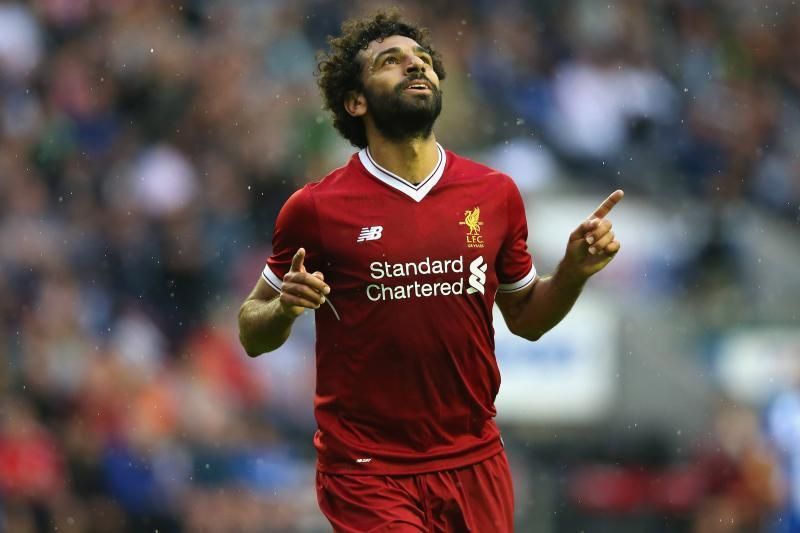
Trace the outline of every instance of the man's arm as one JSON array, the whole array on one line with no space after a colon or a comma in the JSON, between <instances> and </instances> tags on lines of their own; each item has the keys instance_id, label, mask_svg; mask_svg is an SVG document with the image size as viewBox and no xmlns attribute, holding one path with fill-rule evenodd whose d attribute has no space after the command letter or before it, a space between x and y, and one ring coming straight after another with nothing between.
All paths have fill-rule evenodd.
<instances>
[{"instance_id":1,"label":"man's arm","mask_svg":"<svg viewBox=\"0 0 800 533\"><path fill-rule=\"evenodd\" d=\"M307 309L318 309L325 301L325 295L330 293L330 287L325 283L323 274L319 272L309 274L303 265L305 250L301 247L293 257L290 271L284 276L280 293L271 287L264 279L260 278L253 290L241 306L238 317L240 342L249 356L254 357L274 350L281 346L288 338L295 319Z\"/></svg>"},{"instance_id":2,"label":"man's arm","mask_svg":"<svg viewBox=\"0 0 800 533\"><path fill-rule=\"evenodd\" d=\"M589 277L603 269L613 258L620 249L620 243L615 239L611 223L605 217L624 195L623 191L619 190L613 193L593 212L591 216L570 234L565 256L552 276L538 279L530 288L517 292L497 294L496 301L511 332L528 340L536 340L562 320L573 306Z\"/></svg>"}]
</instances>

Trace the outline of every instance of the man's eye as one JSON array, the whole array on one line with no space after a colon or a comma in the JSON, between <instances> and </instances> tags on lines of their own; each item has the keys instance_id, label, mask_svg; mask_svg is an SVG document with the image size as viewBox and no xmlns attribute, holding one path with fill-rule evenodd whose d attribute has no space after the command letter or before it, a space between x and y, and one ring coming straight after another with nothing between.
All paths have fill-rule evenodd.
<instances>
[{"instance_id":1,"label":"man's eye","mask_svg":"<svg viewBox=\"0 0 800 533\"><path fill-rule=\"evenodd\" d=\"M429 65L433 62L432 61L430 57L428 56L421 56L422 61Z\"/></svg>"},{"instance_id":2,"label":"man's eye","mask_svg":"<svg viewBox=\"0 0 800 533\"><path fill-rule=\"evenodd\" d=\"M396 64L398 61L396 57L388 57L384 63L387 64Z\"/></svg>"}]
</instances>

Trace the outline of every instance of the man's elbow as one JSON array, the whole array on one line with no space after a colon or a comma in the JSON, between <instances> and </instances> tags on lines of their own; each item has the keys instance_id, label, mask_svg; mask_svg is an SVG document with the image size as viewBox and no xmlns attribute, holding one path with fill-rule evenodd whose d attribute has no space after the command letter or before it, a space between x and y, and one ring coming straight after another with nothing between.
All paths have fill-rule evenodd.
<instances>
[{"instance_id":1,"label":"man's elbow","mask_svg":"<svg viewBox=\"0 0 800 533\"><path fill-rule=\"evenodd\" d=\"M248 356L252 358L258 357L260 355L266 352L257 346L250 340L243 327L240 324L239 331L239 340L241 345Z\"/></svg>"},{"instance_id":2,"label":"man's elbow","mask_svg":"<svg viewBox=\"0 0 800 533\"><path fill-rule=\"evenodd\" d=\"M248 331L247 325L243 323L240 316L239 327L239 341L241 346L249 357L254 358L272 350L267 349L255 340L251 332Z\"/></svg>"},{"instance_id":3,"label":"man's elbow","mask_svg":"<svg viewBox=\"0 0 800 533\"><path fill-rule=\"evenodd\" d=\"M266 353L274 351L283 344L284 339L278 342L271 341L249 330L246 324L239 323L239 340L241 345L249 357L254 358Z\"/></svg>"},{"instance_id":4,"label":"man's elbow","mask_svg":"<svg viewBox=\"0 0 800 533\"><path fill-rule=\"evenodd\" d=\"M256 357L265 352L255 343L249 327L247 309L248 311L248 301L246 300L240 307L238 315L238 335L240 344L243 348L248 356L252 358Z\"/></svg>"},{"instance_id":5,"label":"man's elbow","mask_svg":"<svg viewBox=\"0 0 800 533\"><path fill-rule=\"evenodd\" d=\"M239 323L239 341L244 350L249 357L254 358L273 351L280 347L285 342L285 338L276 341L276 340L265 338L261 335L258 335L254 332L249 330L246 324Z\"/></svg>"},{"instance_id":6,"label":"man's elbow","mask_svg":"<svg viewBox=\"0 0 800 533\"><path fill-rule=\"evenodd\" d=\"M247 343L247 341L240 336L240 343L243 348L245 352L250 358L254 358L259 356L266 352L257 348Z\"/></svg>"},{"instance_id":7,"label":"man's elbow","mask_svg":"<svg viewBox=\"0 0 800 533\"><path fill-rule=\"evenodd\" d=\"M245 351L247 355L251 358L255 358L266 353L268 353L268 351L258 350L259 349L252 350L254 349L249 349L245 347Z\"/></svg>"},{"instance_id":8,"label":"man's elbow","mask_svg":"<svg viewBox=\"0 0 800 533\"><path fill-rule=\"evenodd\" d=\"M508 324L510 332L516 336L517 336L533 342L538 340L544 335L545 331L541 331L536 329L528 329L520 327L517 325Z\"/></svg>"},{"instance_id":9,"label":"man's elbow","mask_svg":"<svg viewBox=\"0 0 800 533\"><path fill-rule=\"evenodd\" d=\"M253 345L248 334L245 319L246 302L239 308L238 319L238 336L240 344L250 358L256 357L262 353Z\"/></svg>"},{"instance_id":10,"label":"man's elbow","mask_svg":"<svg viewBox=\"0 0 800 533\"><path fill-rule=\"evenodd\" d=\"M525 332L523 333L517 333L516 335L529 341L533 342L537 341L542 337L544 333L542 332Z\"/></svg>"},{"instance_id":11,"label":"man's elbow","mask_svg":"<svg viewBox=\"0 0 800 533\"><path fill-rule=\"evenodd\" d=\"M245 336L244 336L240 330L239 340L247 355L252 358L255 358L266 353L272 352L278 348L283 344L282 342L275 344L266 344L262 342L258 343L251 341Z\"/></svg>"}]
</instances>

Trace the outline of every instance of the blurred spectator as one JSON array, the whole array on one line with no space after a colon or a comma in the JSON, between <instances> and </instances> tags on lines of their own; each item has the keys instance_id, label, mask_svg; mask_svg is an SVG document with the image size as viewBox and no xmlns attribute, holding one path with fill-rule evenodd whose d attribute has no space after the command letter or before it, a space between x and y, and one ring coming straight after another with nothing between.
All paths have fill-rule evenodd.
<instances>
[{"instance_id":1,"label":"blurred spectator","mask_svg":"<svg viewBox=\"0 0 800 533\"><path fill-rule=\"evenodd\" d=\"M792 533L800 530L800 386L794 389L788 390L781 394L773 401L766 414L768 435L770 436L780 458L780 465L788 488L781 512L775 521L773 531L777 533Z\"/></svg>"},{"instance_id":2,"label":"blurred spectator","mask_svg":"<svg viewBox=\"0 0 800 533\"><path fill-rule=\"evenodd\" d=\"M719 533L761 531L768 518L777 508L783 496L782 480L776 466L775 459L761 430L757 414L751 409L726 403L720 409L715 418L714 439L701 451L699 462L706 480L707 494L697 515L693 529L694 533Z\"/></svg>"},{"instance_id":3,"label":"blurred spectator","mask_svg":"<svg viewBox=\"0 0 800 533\"><path fill-rule=\"evenodd\" d=\"M43 38L39 22L31 11L22 4L11 3L0 5L0 69L7 80L21 80L31 75L41 60L44 53Z\"/></svg>"}]
</instances>

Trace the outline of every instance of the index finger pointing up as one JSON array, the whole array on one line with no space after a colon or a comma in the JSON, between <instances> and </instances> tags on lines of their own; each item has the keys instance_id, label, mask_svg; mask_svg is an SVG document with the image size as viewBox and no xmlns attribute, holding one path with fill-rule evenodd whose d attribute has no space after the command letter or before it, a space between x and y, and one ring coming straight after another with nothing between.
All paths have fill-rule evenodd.
<instances>
[{"instance_id":1,"label":"index finger pointing up","mask_svg":"<svg viewBox=\"0 0 800 533\"><path fill-rule=\"evenodd\" d=\"M303 263L305 256L305 252L304 248L299 248L292 260L291 264L290 271L295 272L301 272L303 269Z\"/></svg>"},{"instance_id":2,"label":"index finger pointing up","mask_svg":"<svg viewBox=\"0 0 800 533\"><path fill-rule=\"evenodd\" d=\"M624 194L622 190L618 189L608 196L608 197L592 214L589 218L596 218L600 219L605 217L619 201L623 198Z\"/></svg>"}]
</instances>

